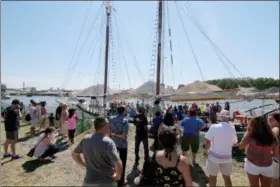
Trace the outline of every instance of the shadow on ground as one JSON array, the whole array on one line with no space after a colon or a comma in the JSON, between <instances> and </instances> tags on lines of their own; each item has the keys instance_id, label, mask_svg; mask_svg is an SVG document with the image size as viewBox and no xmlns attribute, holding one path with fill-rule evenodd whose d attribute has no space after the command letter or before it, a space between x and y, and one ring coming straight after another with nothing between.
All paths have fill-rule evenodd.
<instances>
[{"instance_id":1,"label":"shadow on ground","mask_svg":"<svg viewBox=\"0 0 280 187\"><path fill-rule=\"evenodd\" d=\"M11 159L8 160L2 159L1 166L2 166L10 162L15 161Z\"/></svg>"},{"instance_id":2,"label":"shadow on ground","mask_svg":"<svg viewBox=\"0 0 280 187\"><path fill-rule=\"evenodd\" d=\"M48 160L44 161L41 161L37 159L35 160L26 161L26 162L22 164L22 167L25 171L27 173L33 172L40 167L44 165L46 165L54 162L55 161Z\"/></svg>"},{"instance_id":3,"label":"shadow on ground","mask_svg":"<svg viewBox=\"0 0 280 187\"><path fill-rule=\"evenodd\" d=\"M37 130L36 132L35 130L34 136L31 136L30 132L26 133L26 135L25 136L18 139L18 142L24 142L30 139L38 136L44 132L42 131Z\"/></svg>"},{"instance_id":4,"label":"shadow on ground","mask_svg":"<svg viewBox=\"0 0 280 187\"><path fill-rule=\"evenodd\" d=\"M200 187L204 187L207 186L208 181L208 177L207 176L203 170L199 165L193 166L190 165L191 176L193 181L193 182L197 183Z\"/></svg>"},{"instance_id":5,"label":"shadow on ground","mask_svg":"<svg viewBox=\"0 0 280 187\"><path fill-rule=\"evenodd\" d=\"M23 165L22 163L22 168L28 173L33 172L38 168L44 165L50 164L56 161L52 160L49 160L41 161L37 159L35 159L33 160L26 161ZM56 147L59 148L59 152L62 152L68 149L69 147L69 146L68 142L63 142L62 139L58 139L58 141L56 143Z\"/></svg>"}]
</instances>

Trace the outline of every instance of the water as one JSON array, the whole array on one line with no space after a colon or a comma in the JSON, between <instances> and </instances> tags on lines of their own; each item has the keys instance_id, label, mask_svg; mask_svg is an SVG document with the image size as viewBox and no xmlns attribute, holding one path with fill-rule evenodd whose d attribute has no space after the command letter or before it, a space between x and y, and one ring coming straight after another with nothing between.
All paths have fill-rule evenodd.
<instances>
[{"instance_id":1,"label":"water","mask_svg":"<svg viewBox=\"0 0 280 187\"><path fill-rule=\"evenodd\" d=\"M48 113L54 113L58 105L57 101L55 100L59 99L58 97L50 96L34 96L30 97L22 96L12 96L12 98L8 100L2 100L1 103L2 103L4 108L5 108L10 105L13 99L18 99L22 102L23 102L25 106L29 105L31 99L37 101L35 102L46 101L47 105L47 109ZM260 106L264 104L274 104L274 106L269 106L264 108L263 111L264 113L274 109L280 106L274 101L276 100L264 100L264 102L261 100L257 99L250 102L244 101L238 101L234 100L230 101L231 111L236 110L243 112L252 108ZM262 108L255 110L256 115L258 115L262 114ZM129 100L126 102L131 102L135 103L138 101L134 100ZM206 103L214 103L217 101L210 101L208 102L203 102ZM223 108L223 105L224 101L220 101L221 104ZM177 104L179 103L173 103L173 105ZM201 102L197 102L198 105Z\"/></svg>"}]
</instances>

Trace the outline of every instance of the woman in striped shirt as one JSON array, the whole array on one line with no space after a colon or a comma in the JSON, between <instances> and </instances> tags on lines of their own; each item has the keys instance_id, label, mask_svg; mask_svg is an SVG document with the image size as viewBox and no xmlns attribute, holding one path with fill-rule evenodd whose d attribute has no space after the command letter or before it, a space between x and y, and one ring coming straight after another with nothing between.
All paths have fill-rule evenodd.
<instances>
[{"instance_id":1,"label":"woman in striped shirt","mask_svg":"<svg viewBox=\"0 0 280 187\"><path fill-rule=\"evenodd\" d=\"M251 120L247 128L247 132L245 134L240 144L240 149L246 149L246 153L245 164L244 168L248 176L249 182L250 182L250 186L255 187L259 187L260 185L264 187L271 186L274 175L274 170L273 157L279 157L279 146L278 142L273 133L270 127L266 118L262 116L256 117Z\"/></svg>"}]
</instances>

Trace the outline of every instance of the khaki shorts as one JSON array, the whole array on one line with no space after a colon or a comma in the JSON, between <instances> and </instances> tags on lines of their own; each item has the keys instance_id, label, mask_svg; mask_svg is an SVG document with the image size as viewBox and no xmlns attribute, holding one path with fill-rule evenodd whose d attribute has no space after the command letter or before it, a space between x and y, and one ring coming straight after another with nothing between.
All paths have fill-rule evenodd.
<instances>
[{"instance_id":1,"label":"khaki shorts","mask_svg":"<svg viewBox=\"0 0 280 187\"><path fill-rule=\"evenodd\" d=\"M199 136L183 136L181 142L181 147L182 151L186 152L189 151L190 147L191 147L192 154L193 153L197 153L199 149Z\"/></svg>"},{"instance_id":2,"label":"khaki shorts","mask_svg":"<svg viewBox=\"0 0 280 187\"><path fill-rule=\"evenodd\" d=\"M230 163L216 163L209 159L207 159L206 168L207 171L209 175L213 176L217 176L220 171L223 175L230 176L232 172L232 165L231 161Z\"/></svg>"}]
</instances>

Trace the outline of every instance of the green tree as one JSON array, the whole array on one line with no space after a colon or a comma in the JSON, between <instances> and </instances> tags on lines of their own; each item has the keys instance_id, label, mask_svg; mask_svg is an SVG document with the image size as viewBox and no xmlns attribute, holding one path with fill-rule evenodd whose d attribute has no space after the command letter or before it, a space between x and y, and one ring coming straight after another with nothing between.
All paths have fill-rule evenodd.
<instances>
[{"instance_id":1,"label":"green tree","mask_svg":"<svg viewBox=\"0 0 280 187\"><path fill-rule=\"evenodd\" d=\"M258 90L264 90L273 87L280 87L280 84L279 79L269 78L261 77L257 78L253 78L247 77L245 78L231 78L215 79L206 81L206 83L213 84L218 86L222 89L233 89L238 88L238 86L244 87L246 88L250 87L254 87Z\"/></svg>"}]
</instances>

